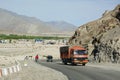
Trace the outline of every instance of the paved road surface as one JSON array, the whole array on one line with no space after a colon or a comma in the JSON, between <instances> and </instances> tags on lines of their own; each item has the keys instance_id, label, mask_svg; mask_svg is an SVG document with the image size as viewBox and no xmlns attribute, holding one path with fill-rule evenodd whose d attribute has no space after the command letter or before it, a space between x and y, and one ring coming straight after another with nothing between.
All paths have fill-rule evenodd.
<instances>
[{"instance_id":1,"label":"paved road surface","mask_svg":"<svg viewBox=\"0 0 120 80\"><path fill-rule=\"evenodd\" d=\"M38 62L43 65L57 70L60 71L67 76L69 80L120 80L120 71L117 71L108 69L93 67L89 66L89 64L88 64L85 66L77 65L79 66L65 65L61 64L63 63L57 62L51 62L53 63L49 62Z\"/></svg>"}]
</instances>

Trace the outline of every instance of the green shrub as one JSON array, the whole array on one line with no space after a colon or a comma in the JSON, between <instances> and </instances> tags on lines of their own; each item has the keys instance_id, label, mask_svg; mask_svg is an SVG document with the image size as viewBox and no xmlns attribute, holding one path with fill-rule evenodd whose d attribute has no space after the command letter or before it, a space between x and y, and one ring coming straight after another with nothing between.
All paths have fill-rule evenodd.
<instances>
[{"instance_id":1,"label":"green shrub","mask_svg":"<svg viewBox=\"0 0 120 80\"><path fill-rule=\"evenodd\" d=\"M0 39L55 39L55 40L67 38L68 37L60 37L54 36L56 37L52 36L54 37L50 36L32 36L22 35L10 34L8 35L4 34L0 34Z\"/></svg>"}]
</instances>

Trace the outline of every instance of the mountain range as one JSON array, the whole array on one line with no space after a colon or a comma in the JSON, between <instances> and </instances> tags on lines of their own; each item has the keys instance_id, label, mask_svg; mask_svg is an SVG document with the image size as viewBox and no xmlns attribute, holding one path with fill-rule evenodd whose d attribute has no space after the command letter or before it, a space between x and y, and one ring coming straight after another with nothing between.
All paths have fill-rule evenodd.
<instances>
[{"instance_id":1,"label":"mountain range","mask_svg":"<svg viewBox=\"0 0 120 80\"><path fill-rule=\"evenodd\" d=\"M68 23L64 21L55 21L45 22L34 17L30 17L23 15L19 15L16 13L3 9L0 8L0 34L7 34L5 33L10 34L21 34L36 35L72 35L72 34L75 30L76 28L77 27L72 24Z\"/></svg>"}]
</instances>

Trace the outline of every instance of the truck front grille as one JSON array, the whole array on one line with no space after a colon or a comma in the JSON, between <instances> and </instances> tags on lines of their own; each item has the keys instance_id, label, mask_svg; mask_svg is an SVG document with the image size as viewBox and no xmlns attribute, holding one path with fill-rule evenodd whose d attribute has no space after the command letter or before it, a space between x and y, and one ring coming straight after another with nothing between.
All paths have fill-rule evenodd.
<instances>
[{"instance_id":1,"label":"truck front grille","mask_svg":"<svg viewBox=\"0 0 120 80\"><path fill-rule=\"evenodd\" d=\"M78 60L87 60L89 58L75 58Z\"/></svg>"}]
</instances>

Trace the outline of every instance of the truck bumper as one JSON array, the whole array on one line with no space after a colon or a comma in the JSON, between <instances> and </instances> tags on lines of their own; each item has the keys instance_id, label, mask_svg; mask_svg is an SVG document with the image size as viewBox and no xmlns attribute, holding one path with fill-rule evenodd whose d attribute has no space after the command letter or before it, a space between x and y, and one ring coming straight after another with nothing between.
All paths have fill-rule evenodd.
<instances>
[{"instance_id":1,"label":"truck bumper","mask_svg":"<svg viewBox=\"0 0 120 80\"><path fill-rule=\"evenodd\" d=\"M88 63L88 60L80 61L77 60L73 61L73 63L80 64L84 64Z\"/></svg>"}]
</instances>

